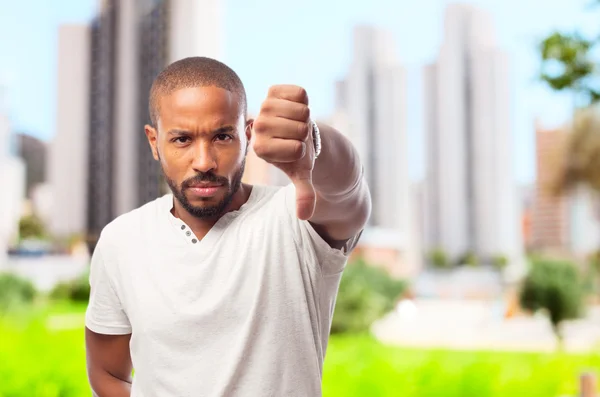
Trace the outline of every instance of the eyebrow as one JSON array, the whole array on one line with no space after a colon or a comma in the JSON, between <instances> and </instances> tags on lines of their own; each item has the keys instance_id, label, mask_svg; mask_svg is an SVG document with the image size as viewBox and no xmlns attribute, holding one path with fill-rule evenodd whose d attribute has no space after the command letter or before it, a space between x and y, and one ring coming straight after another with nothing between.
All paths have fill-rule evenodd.
<instances>
[{"instance_id":1,"label":"eyebrow","mask_svg":"<svg viewBox=\"0 0 600 397\"><path fill-rule=\"evenodd\" d=\"M234 133L235 131L235 127L231 125L227 125L214 130L213 130L207 133L209 135L213 135L225 133ZM195 133L191 131L179 129L172 129L167 132L168 135L194 135Z\"/></svg>"}]
</instances>

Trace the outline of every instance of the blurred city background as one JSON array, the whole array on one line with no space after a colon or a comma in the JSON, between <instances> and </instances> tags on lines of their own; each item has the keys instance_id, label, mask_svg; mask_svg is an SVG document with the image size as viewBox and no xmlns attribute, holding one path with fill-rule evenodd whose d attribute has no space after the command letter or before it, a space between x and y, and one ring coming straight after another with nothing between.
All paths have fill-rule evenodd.
<instances>
[{"instance_id":1,"label":"blurred city background","mask_svg":"<svg viewBox=\"0 0 600 397\"><path fill-rule=\"evenodd\" d=\"M246 86L250 112L255 115L271 84L298 84L308 91L312 115L344 132L360 151L373 197L373 214L341 280L323 378L324 396L592 397L599 391L595 379L600 372L600 181L600 50L600 3L595 0L475 0L458 3L443 0L349 2L338 0L307 0L303 2L228 0L0 0L0 205L0 397L77 397L90 395L85 370L83 316L89 294L87 267L99 233L112 219L168 192L142 130L148 121L147 96L154 76L171 61L200 54L224 61L238 73ZM244 178L247 183L280 185L288 183L284 175L250 153Z\"/></svg>"}]
</instances>

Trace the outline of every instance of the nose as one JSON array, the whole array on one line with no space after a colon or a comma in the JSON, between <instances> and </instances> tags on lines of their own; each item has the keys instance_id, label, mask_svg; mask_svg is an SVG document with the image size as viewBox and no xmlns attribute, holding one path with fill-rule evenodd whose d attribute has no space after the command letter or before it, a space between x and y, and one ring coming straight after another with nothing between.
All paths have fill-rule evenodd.
<instances>
[{"instance_id":1,"label":"nose","mask_svg":"<svg viewBox=\"0 0 600 397\"><path fill-rule=\"evenodd\" d=\"M215 152L210 144L206 142L199 142L194 151L193 156L193 161L192 166L195 171L204 173L216 170L217 166L216 156Z\"/></svg>"}]
</instances>

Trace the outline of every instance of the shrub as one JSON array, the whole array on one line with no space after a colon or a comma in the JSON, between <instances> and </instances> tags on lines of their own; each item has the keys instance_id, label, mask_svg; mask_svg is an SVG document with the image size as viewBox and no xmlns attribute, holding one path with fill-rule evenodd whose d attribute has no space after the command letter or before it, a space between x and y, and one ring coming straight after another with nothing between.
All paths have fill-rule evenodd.
<instances>
[{"instance_id":1,"label":"shrub","mask_svg":"<svg viewBox=\"0 0 600 397\"><path fill-rule=\"evenodd\" d=\"M446 253L441 249L434 249L429 253L428 258L429 262L433 267L438 268L447 268L450 266L450 262Z\"/></svg>"},{"instance_id":2,"label":"shrub","mask_svg":"<svg viewBox=\"0 0 600 397\"><path fill-rule=\"evenodd\" d=\"M35 216L31 215L30 216L21 217L19 224L19 237L24 240L31 239L45 239L47 236L47 232L42 220Z\"/></svg>"},{"instance_id":3,"label":"shrub","mask_svg":"<svg viewBox=\"0 0 600 397\"><path fill-rule=\"evenodd\" d=\"M342 277L338 293L331 329L331 333L356 332L363 332L368 330L373 322L394 308L396 302L401 293L407 288L404 281L394 279L383 269L367 265L362 259L348 265Z\"/></svg>"},{"instance_id":4,"label":"shrub","mask_svg":"<svg viewBox=\"0 0 600 397\"><path fill-rule=\"evenodd\" d=\"M533 264L523 283L520 295L520 301L523 308L535 312L539 310L545 310L548 316L557 339L558 346L562 346L562 338L561 325L566 320L578 318L582 314L583 306L583 283L575 266L569 262L553 260L536 260Z\"/></svg>"},{"instance_id":5,"label":"shrub","mask_svg":"<svg viewBox=\"0 0 600 397\"><path fill-rule=\"evenodd\" d=\"M507 265L508 263L508 259L506 256L502 255L495 255L492 259L492 264L495 268L499 270L503 270Z\"/></svg>"},{"instance_id":6,"label":"shrub","mask_svg":"<svg viewBox=\"0 0 600 397\"><path fill-rule=\"evenodd\" d=\"M15 307L24 304L32 303L36 295L36 290L33 284L29 281L15 274L6 272L4 273L0 273L0 313L5 312Z\"/></svg>"},{"instance_id":7,"label":"shrub","mask_svg":"<svg viewBox=\"0 0 600 397\"><path fill-rule=\"evenodd\" d=\"M77 278L70 281L57 284L53 289L50 294L51 299L58 300L68 300L76 302L88 302L90 294L89 276L87 272L86 273Z\"/></svg>"},{"instance_id":8,"label":"shrub","mask_svg":"<svg viewBox=\"0 0 600 397\"><path fill-rule=\"evenodd\" d=\"M475 267L479 265L479 258L477 257L475 253L469 251L469 252L464 253L463 255L459 257L456 264L457 266L461 266L466 265L466 266Z\"/></svg>"}]
</instances>

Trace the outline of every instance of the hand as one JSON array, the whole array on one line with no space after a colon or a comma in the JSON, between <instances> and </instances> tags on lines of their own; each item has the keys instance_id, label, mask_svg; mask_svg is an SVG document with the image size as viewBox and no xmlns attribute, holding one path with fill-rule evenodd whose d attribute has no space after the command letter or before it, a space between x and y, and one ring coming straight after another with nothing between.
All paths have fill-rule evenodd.
<instances>
[{"instance_id":1,"label":"hand","mask_svg":"<svg viewBox=\"0 0 600 397\"><path fill-rule=\"evenodd\" d=\"M258 115L253 124L254 143L253 147L257 156L281 169L290 179L295 186L296 192L297 217L302 220L309 220L313 215L316 203L316 195L312 180L312 172L314 165L314 147L312 137L312 125L310 121L310 113L307 93L303 88L291 85L276 85L271 87Z\"/></svg>"}]
</instances>

